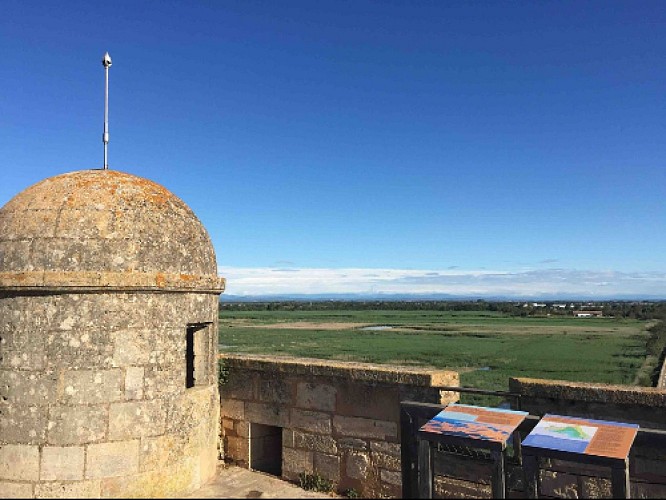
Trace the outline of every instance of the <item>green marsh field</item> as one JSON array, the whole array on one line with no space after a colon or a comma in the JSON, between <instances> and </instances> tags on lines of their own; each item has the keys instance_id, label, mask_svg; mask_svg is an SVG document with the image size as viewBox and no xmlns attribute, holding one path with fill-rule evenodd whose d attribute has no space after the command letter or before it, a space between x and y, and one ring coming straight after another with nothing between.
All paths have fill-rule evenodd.
<instances>
[{"instance_id":1,"label":"green marsh field","mask_svg":"<svg viewBox=\"0 0 666 500\"><path fill-rule=\"evenodd\" d=\"M454 369L460 372L463 386L507 391L509 377L513 376L621 384L639 384L646 364L649 322L629 319L554 317L518 317L485 311L401 311L395 310L333 311L222 311L220 315L220 352L286 355L365 362L384 363Z\"/></svg>"}]
</instances>

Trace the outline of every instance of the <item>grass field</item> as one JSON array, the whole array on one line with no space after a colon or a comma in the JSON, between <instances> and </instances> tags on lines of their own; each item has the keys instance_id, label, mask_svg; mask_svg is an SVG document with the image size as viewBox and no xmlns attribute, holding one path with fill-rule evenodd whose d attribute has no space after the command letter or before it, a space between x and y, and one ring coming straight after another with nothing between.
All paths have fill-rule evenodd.
<instances>
[{"instance_id":1,"label":"grass field","mask_svg":"<svg viewBox=\"0 0 666 500\"><path fill-rule=\"evenodd\" d=\"M438 367L460 370L461 384L470 387L507 390L509 376L516 376L624 384L634 384L646 357L647 323L634 320L619 320L600 318L580 319L569 317L518 318L490 312L384 311L236 311L220 313L220 351L303 356L330 359ZM385 330L362 330L368 326L391 326Z\"/></svg>"}]
</instances>

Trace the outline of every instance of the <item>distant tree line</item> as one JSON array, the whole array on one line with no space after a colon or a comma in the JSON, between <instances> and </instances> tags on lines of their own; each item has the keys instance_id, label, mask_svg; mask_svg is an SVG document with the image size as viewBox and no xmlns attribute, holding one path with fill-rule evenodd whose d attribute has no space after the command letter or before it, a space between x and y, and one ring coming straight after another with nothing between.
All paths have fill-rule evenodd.
<instances>
[{"instance_id":1,"label":"distant tree line","mask_svg":"<svg viewBox=\"0 0 666 500\"><path fill-rule=\"evenodd\" d=\"M646 320L655 319L666 320L666 301L615 301L593 302L575 302L567 301L542 303L474 300L476 301L430 301L426 300L394 301L368 300L364 301L326 300L328 301L292 301L270 302L220 302L220 311L338 311L342 310L361 311L365 310L440 311L478 311L497 312L512 316L529 317L550 316L571 316L574 310L601 310L606 317Z\"/></svg>"}]
</instances>

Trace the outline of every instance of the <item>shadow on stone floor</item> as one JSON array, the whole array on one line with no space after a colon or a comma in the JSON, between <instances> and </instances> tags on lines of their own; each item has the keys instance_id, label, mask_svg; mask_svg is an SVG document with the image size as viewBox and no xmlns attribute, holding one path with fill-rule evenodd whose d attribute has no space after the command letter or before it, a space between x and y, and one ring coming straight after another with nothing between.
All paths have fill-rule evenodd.
<instances>
[{"instance_id":1,"label":"shadow on stone floor","mask_svg":"<svg viewBox=\"0 0 666 500\"><path fill-rule=\"evenodd\" d=\"M313 498L342 498L334 494L306 491L295 485L270 475L233 466L220 465L215 479L185 498Z\"/></svg>"}]
</instances>

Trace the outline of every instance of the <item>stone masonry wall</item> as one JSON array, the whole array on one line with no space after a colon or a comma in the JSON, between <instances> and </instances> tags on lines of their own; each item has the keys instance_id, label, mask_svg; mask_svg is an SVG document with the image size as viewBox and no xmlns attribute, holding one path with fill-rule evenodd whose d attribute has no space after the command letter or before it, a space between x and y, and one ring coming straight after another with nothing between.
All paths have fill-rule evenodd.
<instances>
[{"instance_id":1,"label":"stone masonry wall","mask_svg":"<svg viewBox=\"0 0 666 500\"><path fill-rule=\"evenodd\" d=\"M666 430L666 389L660 388L602 384L522 378L510 378L509 383L510 391L520 395L521 409L539 416L549 412L576 417L623 421L635 423L645 427Z\"/></svg>"},{"instance_id":2,"label":"stone masonry wall","mask_svg":"<svg viewBox=\"0 0 666 500\"><path fill-rule=\"evenodd\" d=\"M425 370L296 358L256 356L222 355L222 359L229 371L228 382L221 387L221 420L226 460L248 468L251 461L251 423L282 428L282 477L297 482L300 473L316 473L332 481L339 493L352 488L364 496L401 496L400 431L400 400L446 403L457 400L457 393L442 392L438 387L460 385L457 372Z\"/></svg>"},{"instance_id":3,"label":"stone masonry wall","mask_svg":"<svg viewBox=\"0 0 666 500\"><path fill-rule=\"evenodd\" d=\"M0 296L0 497L98 497L165 496L194 489L215 474L219 419L219 397L216 374L212 372L206 384L185 389L185 332L187 323L211 322L212 332L216 332L217 296L208 294L111 293L22 295L8 292ZM216 334L211 334L211 364L216 360Z\"/></svg>"}]
</instances>

